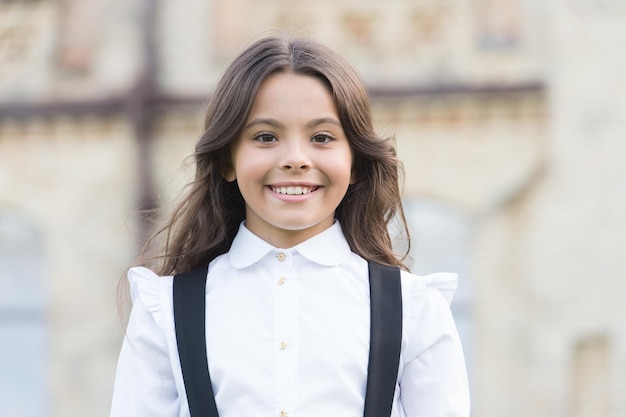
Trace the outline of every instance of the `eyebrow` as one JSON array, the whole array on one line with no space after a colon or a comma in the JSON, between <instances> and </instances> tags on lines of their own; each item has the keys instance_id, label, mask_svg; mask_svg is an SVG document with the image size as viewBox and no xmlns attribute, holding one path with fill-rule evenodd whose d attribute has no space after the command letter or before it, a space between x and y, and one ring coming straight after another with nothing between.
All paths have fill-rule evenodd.
<instances>
[{"instance_id":1,"label":"eyebrow","mask_svg":"<svg viewBox=\"0 0 626 417\"><path fill-rule=\"evenodd\" d=\"M334 118L330 117L326 117L328 118L324 118L316 119L312 120L305 125L306 128L309 128L317 126L321 124L330 123L328 124L333 124L341 128L342 127L340 122Z\"/></svg>"},{"instance_id":2,"label":"eyebrow","mask_svg":"<svg viewBox=\"0 0 626 417\"><path fill-rule=\"evenodd\" d=\"M244 129L248 129L253 127L257 125L263 125L263 124L278 128L282 128L285 126L277 120L270 118L258 118L251 121L243 127ZM305 128L311 128L326 123L333 124L341 128L341 123L337 119L330 117L326 117L324 118L314 119L305 124Z\"/></svg>"}]
</instances>

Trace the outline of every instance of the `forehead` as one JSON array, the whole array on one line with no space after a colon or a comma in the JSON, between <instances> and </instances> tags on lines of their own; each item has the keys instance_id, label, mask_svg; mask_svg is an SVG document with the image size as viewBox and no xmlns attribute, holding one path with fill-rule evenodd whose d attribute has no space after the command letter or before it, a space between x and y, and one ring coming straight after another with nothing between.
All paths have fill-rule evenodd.
<instances>
[{"instance_id":1,"label":"forehead","mask_svg":"<svg viewBox=\"0 0 626 417\"><path fill-rule=\"evenodd\" d=\"M328 117L332 116L337 117L337 109L328 87L324 82L314 76L292 73L276 73L269 76L262 82L254 99L249 118L262 116L266 113L279 113L285 116L306 116L306 114L319 113L318 116Z\"/></svg>"}]
</instances>

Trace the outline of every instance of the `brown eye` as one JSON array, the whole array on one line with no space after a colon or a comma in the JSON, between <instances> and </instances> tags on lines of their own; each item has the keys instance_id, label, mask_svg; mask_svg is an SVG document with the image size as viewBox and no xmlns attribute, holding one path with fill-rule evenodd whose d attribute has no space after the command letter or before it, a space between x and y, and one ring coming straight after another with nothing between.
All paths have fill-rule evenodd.
<instances>
[{"instance_id":1,"label":"brown eye","mask_svg":"<svg viewBox=\"0 0 626 417\"><path fill-rule=\"evenodd\" d=\"M270 143L276 141L277 141L277 139L273 134L267 133L260 133L254 137L254 140L258 141L262 143Z\"/></svg>"},{"instance_id":2,"label":"brown eye","mask_svg":"<svg viewBox=\"0 0 626 417\"><path fill-rule=\"evenodd\" d=\"M325 134L318 134L314 136L313 136L311 140L316 143L327 143L335 139L330 136L331 135Z\"/></svg>"}]
</instances>

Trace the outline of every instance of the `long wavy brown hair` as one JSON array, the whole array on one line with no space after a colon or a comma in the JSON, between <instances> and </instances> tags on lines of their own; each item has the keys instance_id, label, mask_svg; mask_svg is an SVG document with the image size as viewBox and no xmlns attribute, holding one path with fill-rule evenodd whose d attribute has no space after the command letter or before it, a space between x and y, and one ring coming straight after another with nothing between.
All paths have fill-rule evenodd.
<instances>
[{"instance_id":1,"label":"long wavy brown hair","mask_svg":"<svg viewBox=\"0 0 626 417\"><path fill-rule=\"evenodd\" d=\"M194 156L196 166L195 179L167 222L148 242L142 252L144 261L148 259L160 261L156 272L161 275L171 275L188 271L207 263L219 255L228 251L240 224L245 218L245 203L235 182L228 182L222 177L231 162L231 145L237 138L246 120L259 87L269 75L280 72L301 74L315 77L327 85L335 102L342 127L353 151L356 180L350 187L335 213L352 251L364 258L381 264L399 266L406 269L403 262L408 252L409 233L401 203L399 180L403 168L396 154L393 137L380 137L374 131L368 94L359 76L341 56L317 42L306 39L288 39L280 37L266 37L253 43L238 56L226 70L210 99L206 112L204 132L196 145ZM400 227L396 227L406 240L406 253L401 255L394 253L388 227L395 219ZM161 250L154 251L154 243L161 240Z\"/></svg>"}]
</instances>

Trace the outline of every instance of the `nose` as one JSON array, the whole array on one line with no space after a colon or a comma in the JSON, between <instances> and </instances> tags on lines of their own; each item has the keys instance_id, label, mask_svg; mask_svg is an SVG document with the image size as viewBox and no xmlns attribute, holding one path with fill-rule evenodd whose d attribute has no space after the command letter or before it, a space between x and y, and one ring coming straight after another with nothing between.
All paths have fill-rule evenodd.
<instances>
[{"instance_id":1,"label":"nose","mask_svg":"<svg viewBox=\"0 0 626 417\"><path fill-rule=\"evenodd\" d=\"M289 171L303 171L309 169L311 166L310 158L306 150L306 145L304 145L299 141L294 140L285 145L285 150L283 160L281 164L282 169Z\"/></svg>"}]
</instances>

